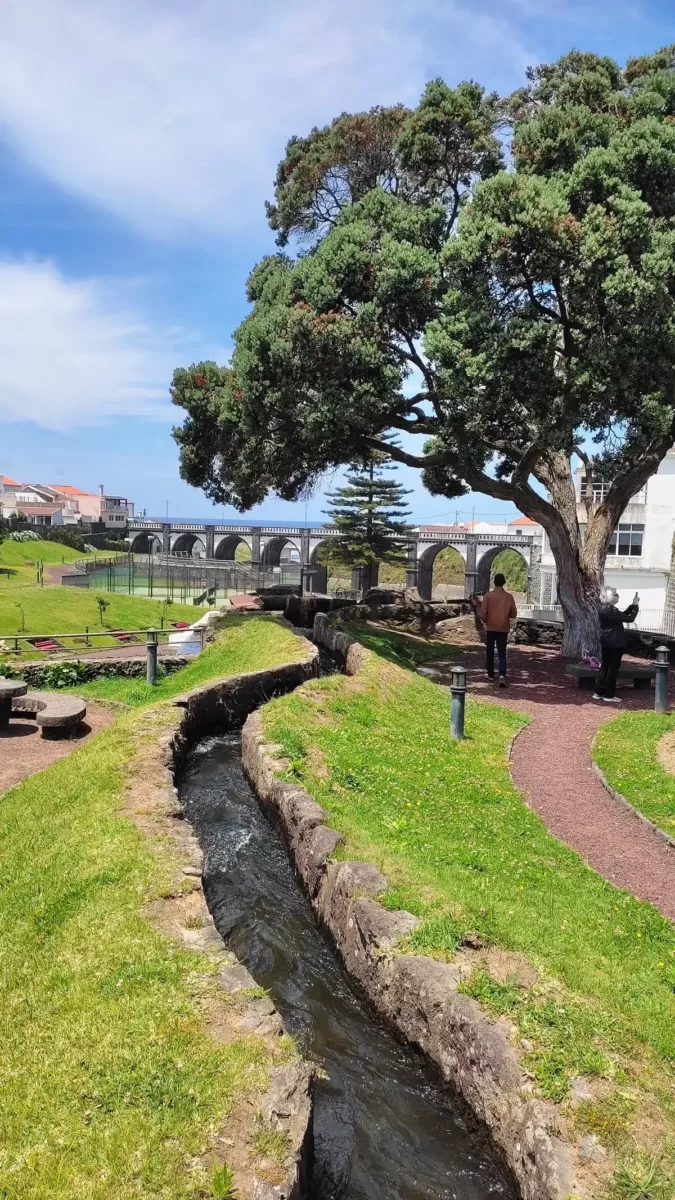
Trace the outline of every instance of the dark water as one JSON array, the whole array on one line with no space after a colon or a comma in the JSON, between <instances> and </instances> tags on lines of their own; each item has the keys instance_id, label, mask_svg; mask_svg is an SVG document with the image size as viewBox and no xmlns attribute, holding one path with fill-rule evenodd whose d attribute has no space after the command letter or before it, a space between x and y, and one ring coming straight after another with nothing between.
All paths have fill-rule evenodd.
<instances>
[{"instance_id":1,"label":"dark water","mask_svg":"<svg viewBox=\"0 0 675 1200\"><path fill-rule=\"evenodd\" d=\"M319 1062L327 1076L316 1081L314 1126L315 1158L308 1200L485 1200L498 1197L511 1200L512 1193L475 1134L471 1133L422 1058L402 1045L375 1019L354 993L336 954L316 924L310 905L297 881L279 833L266 821L241 770L238 734L205 741L193 752L180 789L187 817L198 831L205 853L205 887L208 904L220 934L261 985L268 989L288 1028L306 1054Z\"/></svg>"}]
</instances>

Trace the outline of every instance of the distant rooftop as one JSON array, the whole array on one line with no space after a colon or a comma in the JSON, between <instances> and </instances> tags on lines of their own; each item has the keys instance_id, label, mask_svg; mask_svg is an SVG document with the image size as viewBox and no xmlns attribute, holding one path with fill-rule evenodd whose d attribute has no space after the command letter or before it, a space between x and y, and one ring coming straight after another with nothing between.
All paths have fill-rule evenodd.
<instances>
[{"instance_id":1,"label":"distant rooftop","mask_svg":"<svg viewBox=\"0 0 675 1200\"><path fill-rule=\"evenodd\" d=\"M3 486L18 487L20 486L16 481L10 478L0 474L0 481Z\"/></svg>"},{"instance_id":2,"label":"distant rooftop","mask_svg":"<svg viewBox=\"0 0 675 1200\"><path fill-rule=\"evenodd\" d=\"M63 510L63 505L53 504L29 505L19 504L20 511L26 515L32 515L36 514L43 515L52 515Z\"/></svg>"},{"instance_id":3,"label":"distant rooftop","mask_svg":"<svg viewBox=\"0 0 675 1200\"><path fill-rule=\"evenodd\" d=\"M86 496L93 496L96 498L94 494L70 485L52 484L51 485L47 485L50 489L66 495L70 495L75 496L79 495Z\"/></svg>"}]
</instances>

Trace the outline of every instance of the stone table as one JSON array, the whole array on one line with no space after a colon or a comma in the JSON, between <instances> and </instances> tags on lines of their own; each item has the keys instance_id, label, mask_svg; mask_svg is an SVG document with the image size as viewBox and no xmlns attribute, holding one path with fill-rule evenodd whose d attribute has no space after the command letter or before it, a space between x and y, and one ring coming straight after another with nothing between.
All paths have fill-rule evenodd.
<instances>
[{"instance_id":1,"label":"stone table","mask_svg":"<svg viewBox=\"0 0 675 1200\"><path fill-rule=\"evenodd\" d=\"M27 685L24 681L5 679L0 677L0 729L7 729L11 715L12 703L13 698L25 695L27 691Z\"/></svg>"}]
</instances>

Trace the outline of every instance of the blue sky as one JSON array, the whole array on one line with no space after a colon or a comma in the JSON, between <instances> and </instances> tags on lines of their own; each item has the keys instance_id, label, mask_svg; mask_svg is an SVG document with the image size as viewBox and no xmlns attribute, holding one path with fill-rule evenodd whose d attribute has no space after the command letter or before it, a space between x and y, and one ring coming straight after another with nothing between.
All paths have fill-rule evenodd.
<instances>
[{"instance_id":1,"label":"blue sky","mask_svg":"<svg viewBox=\"0 0 675 1200\"><path fill-rule=\"evenodd\" d=\"M399 100L413 105L427 79L441 75L451 84L469 76L505 93L522 83L526 64L550 60L574 46L613 55L621 61L675 40L673 9L665 0L541 4L541 0L339 0L252 0L244 6L225 0L117 0L91 5L83 0L3 0L0 26L0 472L16 478L69 483L128 495L150 513L199 516L235 515L233 510L214 509L201 494L180 482L171 428L181 414L167 400L172 368L206 357L226 362L233 331L245 313L244 280L258 257L274 248L263 206L287 139L346 111ZM413 472L402 471L416 517L429 520L506 513L505 505L479 495L453 502L426 495ZM305 507L269 498L251 516L282 520L305 517ZM319 519L325 503L320 489L306 507L309 519Z\"/></svg>"}]
</instances>

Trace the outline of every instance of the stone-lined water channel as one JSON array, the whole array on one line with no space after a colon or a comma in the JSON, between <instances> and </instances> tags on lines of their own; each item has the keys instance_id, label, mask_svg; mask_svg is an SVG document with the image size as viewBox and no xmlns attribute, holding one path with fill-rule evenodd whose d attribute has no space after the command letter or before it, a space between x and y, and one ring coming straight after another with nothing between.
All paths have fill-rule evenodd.
<instances>
[{"instance_id":1,"label":"stone-lined water channel","mask_svg":"<svg viewBox=\"0 0 675 1200\"><path fill-rule=\"evenodd\" d=\"M354 992L336 954L316 923L312 909L296 878L281 837L267 821L242 773L238 733L204 741L193 750L179 788L186 816L198 833L205 853L205 895L219 933L259 983L268 990L287 1027L305 1053L323 1068L315 1089L314 1156L307 1200L512 1200L513 1194L478 1135L467 1127L459 1104L454 1105L420 1056L404 1046L374 1018Z\"/></svg>"}]
</instances>

